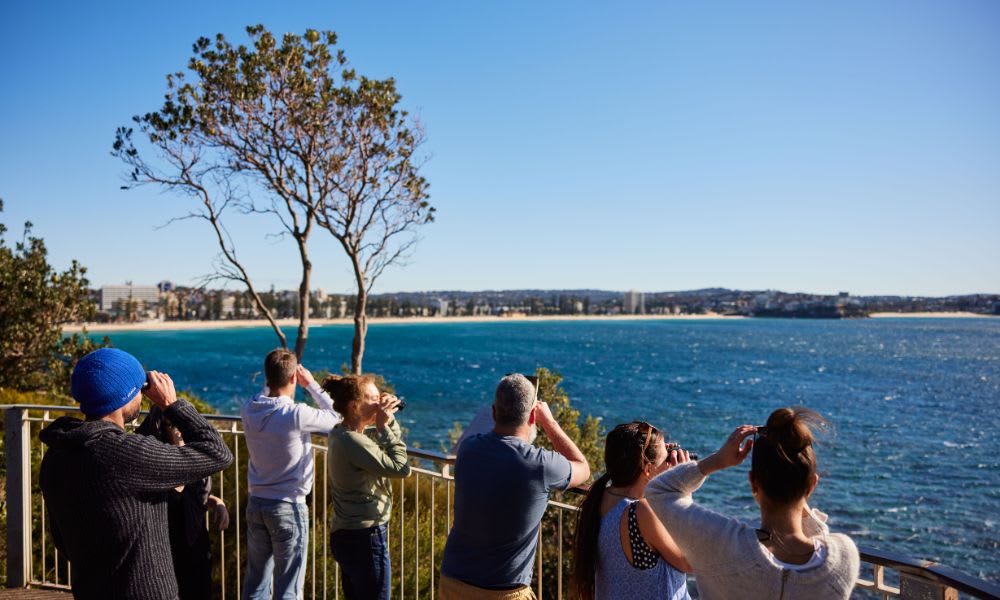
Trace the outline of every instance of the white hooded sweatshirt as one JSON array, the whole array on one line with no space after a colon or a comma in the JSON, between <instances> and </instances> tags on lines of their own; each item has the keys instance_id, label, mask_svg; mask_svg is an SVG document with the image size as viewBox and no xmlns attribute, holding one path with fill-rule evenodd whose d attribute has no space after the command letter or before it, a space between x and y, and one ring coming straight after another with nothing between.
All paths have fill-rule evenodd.
<instances>
[{"instance_id":1,"label":"white hooded sweatshirt","mask_svg":"<svg viewBox=\"0 0 1000 600\"><path fill-rule=\"evenodd\" d=\"M311 435L315 433L326 434L344 418L333 410L332 401L318 383L314 382L306 388L320 409L296 402L287 396L271 397L266 387L261 393L245 402L240 409L246 442L249 450L248 473L249 494L254 497L302 503L312 487L314 468Z\"/></svg>"}]
</instances>

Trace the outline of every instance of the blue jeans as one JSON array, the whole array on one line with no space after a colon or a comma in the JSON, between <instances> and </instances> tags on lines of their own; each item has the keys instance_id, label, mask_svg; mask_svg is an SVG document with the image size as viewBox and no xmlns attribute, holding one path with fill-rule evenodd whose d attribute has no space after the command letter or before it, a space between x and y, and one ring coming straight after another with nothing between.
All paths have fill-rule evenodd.
<instances>
[{"instance_id":1,"label":"blue jeans","mask_svg":"<svg viewBox=\"0 0 1000 600\"><path fill-rule=\"evenodd\" d=\"M309 513L307 504L265 499L250 496L246 509L248 558L241 596L242 600L295 600L303 598L305 569L307 561L309 522ZM273 592L270 590L273 578Z\"/></svg>"},{"instance_id":2,"label":"blue jeans","mask_svg":"<svg viewBox=\"0 0 1000 600\"><path fill-rule=\"evenodd\" d=\"M334 531L330 537L331 551L334 558L340 565L342 584L347 600L390 600L390 567L387 532L387 525L380 525L364 529Z\"/></svg>"}]
</instances>

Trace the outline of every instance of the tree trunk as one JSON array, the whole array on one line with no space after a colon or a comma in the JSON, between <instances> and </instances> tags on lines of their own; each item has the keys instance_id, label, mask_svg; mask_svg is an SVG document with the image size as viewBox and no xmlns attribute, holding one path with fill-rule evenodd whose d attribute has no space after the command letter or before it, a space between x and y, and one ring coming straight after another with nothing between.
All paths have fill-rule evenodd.
<instances>
[{"instance_id":1,"label":"tree trunk","mask_svg":"<svg viewBox=\"0 0 1000 600\"><path fill-rule=\"evenodd\" d=\"M272 313L266 306L251 284L245 281L244 282L251 294L255 305L259 312L265 316L278 338L282 349L287 349L287 342L286 337L277 323Z\"/></svg>"},{"instance_id":2,"label":"tree trunk","mask_svg":"<svg viewBox=\"0 0 1000 600\"><path fill-rule=\"evenodd\" d=\"M266 317L279 340L282 349L287 349L287 340L276 321L271 310L264 304L263 300L257 292L247 271L237 259L233 250L227 245L225 236L217 214L206 194L203 203L208 213L207 219L213 227L216 234L218 244L226 260L239 271L239 276L235 278L244 283L258 311Z\"/></svg>"},{"instance_id":3,"label":"tree trunk","mask_svg":"<svg viewBox=\"0 0 1000 600\"><path fill-rule=\"evenodd\" d=\"M299 323L295 346L295 351L298 361L301 363L305 347L308 340L309 323L310 295L311 263L308 257L308 253L306 245L304 241L299 241L299 248L302 264L302 278L299 288Z\"/></svg>"},{"instance_id":4,"label":"tree trunk","mask_svg":"<svg viewBox=\"0 0 1000 600\"><path fill-rule=\"evenodd\" d=\"M351 370L353 374L362 374L362 364L365 347L365 339L367 331L367 318L366 314L367 292L364 286L359 286L355 310L354 323L354 335L352 345Z\"/></svg>"}]
</instances>

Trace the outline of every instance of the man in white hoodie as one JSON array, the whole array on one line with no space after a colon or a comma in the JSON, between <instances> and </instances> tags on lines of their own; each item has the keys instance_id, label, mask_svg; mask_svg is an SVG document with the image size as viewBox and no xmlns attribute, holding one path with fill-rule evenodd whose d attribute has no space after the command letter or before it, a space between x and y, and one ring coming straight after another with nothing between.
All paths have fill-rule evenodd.
<instances>
[{"instance_id":1,"label":"man in white hoodie","mask_svg":"<svg viewBox=\"0 0 1000 600\"><path fill-rule=\"evenodd\" d=\"M306 368L299 364L294 353L284 349L276 349L268 354L264 363L266 386L262 393L245 402L241 408L241 417L249 453L248 477L249 495L246 514L248 559L242 592L242 600L302 599L308 542L309 511L305 499L312 487L314 467L311 439L312 433L327 433L343 419L333 408L332 402ZM305 388L320 408L316 408L293 401L297 383ZM273 592L269 594L273 578Z\"/></svg>"}]
</instances>

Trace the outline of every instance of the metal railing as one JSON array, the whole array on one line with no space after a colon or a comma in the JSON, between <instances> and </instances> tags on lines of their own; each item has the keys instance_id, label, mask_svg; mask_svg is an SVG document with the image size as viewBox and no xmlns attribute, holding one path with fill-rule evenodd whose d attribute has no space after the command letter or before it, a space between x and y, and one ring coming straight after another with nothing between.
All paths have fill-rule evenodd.
<instances>
[{"instance_id":1,"label":"metal railing","mask_svg":"<svg viewBox=\"0 0 1000 600\"><path fill-rule=\"evenodd\" d=\"M34 405L0 406L5 414L7 537L7 586L70 589L71 567L53 544L38 484L38 465L44 451L37 432L59 415L79 412L73 407ZM451 529L454 481L449 472L455 456L410 447L409 454L414 464L411 477L393 483L394 509L389 525L393 596L401 600L436 597L440 561L447 532ZM938 564L861 547L862 573L857 582L855 597L950 600L964 596L1000 600L1000 586ZM239 416L207 415L234 453L234 464L213 478L213 493L225 501L230 511L230 530L212 533L216 598L239 598L246 552L243 518L247 497L245 476L246 452ZM326 446L321 435L312 444L316 465L313 492L308 496L311 524L305 591L308 598L341 599L339 569L329 552L326 537L329 507ZM571 497L564 501L551 500L541 528L533 586L539 598L567 598L569 563L566 559L577 509Z\"/></svg>"}]
</instances>

